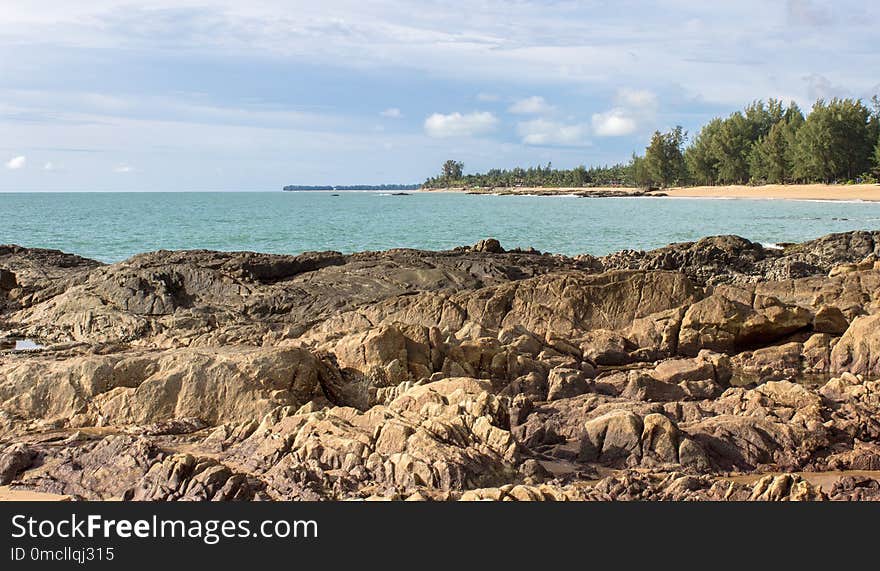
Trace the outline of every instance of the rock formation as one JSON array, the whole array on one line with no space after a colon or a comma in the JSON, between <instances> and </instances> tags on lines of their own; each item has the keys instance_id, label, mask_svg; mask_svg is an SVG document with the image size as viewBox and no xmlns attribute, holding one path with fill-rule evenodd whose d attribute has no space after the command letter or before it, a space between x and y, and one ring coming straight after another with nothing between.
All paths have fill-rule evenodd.
<instances>
[{"instance_id":1,"label":"rock formation","mask_svg":"<svg viewBox=\"0 0 880 571\"><path fill-rule=\"evenodd\" d=\"M0 485L89 499L176 500L401 499L420 500L860 500L880 497L880 232L851 232L771 249L735 236L713 237L652 251L572 258L504 248L495 239L445 252L395 250L344 255L336 252L278 255L200 251L154 252L109 265L54 251L0 245ZM13 349L22 338L39 344L33 351Z\"/></svg>"}]
</instances>

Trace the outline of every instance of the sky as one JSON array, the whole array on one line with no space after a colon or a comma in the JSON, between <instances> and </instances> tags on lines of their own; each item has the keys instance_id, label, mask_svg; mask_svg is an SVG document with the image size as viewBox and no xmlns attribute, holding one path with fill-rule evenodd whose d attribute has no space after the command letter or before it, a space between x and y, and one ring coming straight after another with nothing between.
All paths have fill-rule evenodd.
<instances>
[{"instance_id":1,"label":"sky","mask_svg":"<svg viewBox=\"0 0 880 571\"><path fill-rule=\"evenodd\" d=\"M551 163L557 167L617 163L642 150L653 132L680 124L693 135L712 116L725 116L753 100L775 97L809 108L815 98L841 96L868 98L880 90L880 3L863 1L773 0L631 2L495 0L450 1L340 0L305 2L275 0L27 0L0 0L0 191L91 191L276 190L286 184L353 184L418 183L438 172L445 159L462 160L467 172Z\"/></svg>"}]
</instances>

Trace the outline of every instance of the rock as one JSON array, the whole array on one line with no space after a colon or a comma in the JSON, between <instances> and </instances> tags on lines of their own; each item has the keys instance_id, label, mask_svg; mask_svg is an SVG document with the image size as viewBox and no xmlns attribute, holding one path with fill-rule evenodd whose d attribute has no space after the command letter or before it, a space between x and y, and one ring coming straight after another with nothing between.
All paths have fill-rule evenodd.
<instances>
[{"instance_id":1,"label":"rock","mask_svg":"<svg viewBox=\"0 0 880 571\"><path fill-rule=\"evenodd\" d=\"M636 252L628 251L600 258L605 269L657 269L681 271L685 273L693 280L700 283L716 283L722 281L725 277L743 274L750 275L756 271L755 266L759 261L777 256L776 251L764 249L761 245L736 236L714 236L694 242L676 244L648 252Z\"/></svg>"},{"instance_id":2,"label":"rock","mask_svg":"<svg viewBox=\"0 0 880 571\"><path fill-rule=\"evenodd\" d=\"M229 468L210 458L197 458L189 454L179 454L164 458L161 462L154 463L147 472L134 486L123 492L123 499L135 501L216 501L249 500L254 499L255 491L245 475L233 473Z\"/></svg>"},{"instance_id":3,"label":"rock","mask_svg":"<svg viewBox=\"0 0 880 571\"><path fill-rule=\"evenodd\" d=\"M0 290L10 291L18 287L18 284L15 273L3 268L0 268Z\"/></svg>"},{"instance_id":4,"label":"rock","mask_svg":"<svg viewBox=\"0 0 880 571\"><path fill-rule=\"evenodd\" d=\"M664 415L653 413L645 416L643 420L643 431L641 436L642 452L642 457L653 457L662 463L677 463L679 459L679 432L677 426Z\"/></svg>"},{"instance_id":5,"label":"rock","mask_svg":"<svg viewBox=\"0 0 880 571\"><path fill-rule=\"evenodd\" d=\"M813 330L818 333L825 333L837 336L843 334L849 326L849 322L843 313L839 308L832 306L824 305L819 308L814 317L813 322Z\"/></svg>"},{"instance_id":6,"label":"rock","mask_svg":"<svg viewBox=\"0 0 880 571\"><path fill-rule=\"evenodd\" d=\"M701 445L694 440L687 438L680 438L680 442L678 450L678 458L681 465L685 467L689 467L699 471L707 471L711 469L711 463L705 451Z\"/></svg>"},{"instance_id":7,"label":"rock","mask_svg":"<svg viewBox=\"0 0 880 571\"><path fill-rule=\"evenodd\" d=\"M874 376L880 376L880 314L857 317L852 323L831 352L831 373L838 374L844 372Z\"/></svg>"},{"instance_id":8,"label":"rock","mask_svg":"<svg viewBox=\"0 0 880 571\"><path fill-rule=\"evenodd\" d=\"M794 380L801 374L803 368L802 359L802 354L804 350L804 345L796 342L782 344L740 353L733 358L737 370L737 374L743 381L758 383L785 379Z\"/></svg>"},{"instance_id":9,"label":"rock","mask_svg":"<svg viewBox=\"0 0 880 571\"><path fill-rule=\"evenodd\" d=\"M132 436L114 435L57 450L44 449L40 451L46 456L43 467L38 470L30 470L20 477L20 485L26 489L81 498L108 500L122 497L125 491L143 477L154 463L162 458L162 453L148 439Z\"/></svg>"},{"instance_id":10,"label":"rock","mask_svg":"<svg viewBox=\"0 0 880 571\"><path fill-rule=\"evenodd\" d=\"M491 238L478 241L471 249L476 252L483 252L497 254L503 254L505 251L498 240Z\"/></svg>"},{"instance_id":11,"label":"rock","mask_svg":"<svg viewBox=\"0 0 880 571\"><path fill-rule=\"evenodd\" d=\"M622 365L630 362L629 350L636 349L629 340L615 332L601 329L591 331L585 335L584 340L581 345L581 352L583 357L599 365Z\"/></svg>"},{"instance_id":12,"label":"rock","mask_svg":"<svg viewBox=\"0 0 880 571\"><path fill-rule=\"evenodd\" d=\"M880 480L862 476L844 476L835 481L830 491L829 496L832 501L876 501L880 500Z\"/></svg>"},{"instance_id":13,"label":"rock","mask_svg":"<svg viewBox=\"0 0 880 571\"><path fill-rule=\"evenodd\" d=\"M675 471L661 474L656 476L632 470L626 470L598 481L585 499L597 501L740 501L748 499L750 491L746 486L730 483L708 476L696 476Z\"/></svg>"},{"instance_id":14,"label":"rock","mask_svg":"<svg viewBox=\"0 0 880 571\"><path fill-rule=\"evenodd\" d=\"M804 343L802 353L801 362L806 372L825 372L830 370L831 362L831 352L836 340L828 334L820 334L811 335Z\"/></svg>"},{"instance_id":15,"label":"rock","mask_svg":"<svg viewBox=\"0 0 880 571\"><path fill-rule=\"evenodd\" d=\"M666 402L683 400L687 398L687 394L685 388L679 384L669 383L655 379L654 377L648 374L636 374L638 373L625 376L627 382L623 390L618 392L619 396L627 400L654 402Z\"/></svg>"},{"instance_id":16,"label":"rock","mask_svg":"<svg viewBox=\"0 0 880 571\"><path fill-rule=\"evenodd\" d=\"M685 306L660 312L639 319L635 319L625 332L624 336L635 348L630 352L636 360L650 361L674 356L678 350L678 338L681 325L686 310Z\"/></svg>"},{"instance_id":17,"label":"rock","mask_svg":"<svg viewBox=\"0 0 880 571\"><path fill-rule=\"evenodd\" d=\"M659 402L663 402L711 398L720 394L729 383L731 375L729 358L703 350L698 357L690 359L672 359L661 362L653 369L644 374L630 375L625 389L617 394L626 399Z\"/></svg>"},{"instance_id":18,"label":"rock","mask_svg":"<svg viewBox=\"0 0 880 571\"><path fill-rule=\"evenodd\" d=\"M86 356L59 361L46 357L0 366L0 409L21 418L64 422L73 427L136 424L146 424L188 417L201 419L210 424L259 417L278 405L301 406L318 394L329 377L328 367L308 351L298 348L259 349L240 347L218 349L178 349L155 353L126 353Z\"/></svg>"},{"instance_id":19,"label":"rock","mask_svg":"<svg viewBox=\"0 0 880 571\"><path fill-rule=\"evenodd\" d=\"M756 299L754 307L730 299L717 293L692 305L684 316L679 337L678 349L681 354L693 356L703 349L729 353L763 344L769 344L806 327L811 323L812 317L805 308L785 305L772 298Z\"/></svg>"},{"instance_id":20,"label":"rock","mask_svg":"<svg viewBox=\"0 0 880 571\"><path fill-rule=\"evenodd\" d=\"M509 408L510 427L514 427L523 423L534 409L533 401L520 392L513 399Z\"/></svg>"},{"instance_id":21,"label":"rock","mask_svg":"<svg viewBox=\"0 0 880 571\"><path fill-rule=\"evenodd\" d=\"M581 443L579 459L583 461L600 461L604 463L609 463L620 460L630 464L633 460L637 463L641 456L641 437L643 429L642 419L630 411L622 410L616 410L589 421L585 424L586 434Z\"/></svg>"},{"instance_id":22,"label":"rock","mask_svg":"<svg viewBox=\"0 0 880 571\"><path fill-rule=\"evenodd\" d=\"M711 363L698 359L671 359L662 362L650 372L650 375L657 380L666 383L676 384L685 381L699 381L714 380L715 376L715 370Z\"/></svg>"},{"instance_id":23,"label":"rock","mask_svg":"<svg viewBox=\"0 0 880 571\"><path fill-rule=\"evenodd\" d=\"M548 389L547 400L557 400L563 398L569 398L583 394L589 391L589 384L587 375L581 370L560 367L556 367L550 371L548 378Z\"/></svg>"},{"instance_id":24,"label":"rock","mask_svg":"<svg viewBox=\"0 0 880 571\"><path fill-rule=\"evenodd\" d=\"M733 388L729 389L702 411L698 420L679 424L679 428L703 447L715 469L726 470L732 469L749 470L765 465L789 469L803 468L815 454L830 444L830 434L822 414L822 398L800 385L784 381L770 381L753 389Z\"/></svg>"},{"instance_id":25,"label":"rock","mask_svg":"<svg viewBox=\"0 0 880 571\"><path fill-rule=\"evenodd\" d=\"M469 318L491 328L519 326L541 337L552 331L554 335L573 339L583 338L586 333L600 329L615 331L625 328L636 319L681 306L696 299L700 294L695 286L682 274L667 272L620 271L589 275L579 272L561 273L523 280L481 292L479 296L471 296L467 306Z\"/></svg>"},{"instance_id":26,"label":"rock","mask_svg":"<svg viewBox=\"0 0 880 571\"><path fill-rule=\"evenodd\" d=\"M749 499L753 501L819 501L827 499L826 495L818 488L812 485L801 477L796 475L783 474L778 476L769 475L765 476L756 482Z\"/></svg>"},{"instance_id":27,"label":"rock","mask_svg":"<svg viewBox=\"0 0 880 571\"><path fill-rule=\"evenodd\" d=\"M284 416L230 448L230 455L236 464L260 474L269 495L280 499L297 497L308 482L322 482L322 494L344 494L349 487L368 483L414 490L423 486L447 490L501 482L510 477L518 456L518 448L507 429L509 419L503 402L489 394L491 384L476 379L450 378L409 389L387 405L378 405L365 412L337 407L324 412ZM335 483L328 480L328 473L343 470Z\"/></svg>"},{"instance_id":28,"label":"rock","mask_svg":"<svg viewBox=\"0 0 880 571\"><path fill-rule=\"evenodd\" d=\"M537 461L533 459L529 459L524 461L520 468L520 470L526 483L534 485L552 479L552 474L548 471Z\"/></svg>"},{"instance_id":29,"label":"rock","mask_svg":"<svg viewBox=\"0 0 880 571\"><path fill-rule=\"evenodd\" d=\"M18 443L7 446L0 454L0 486L6 485L16 479L20 473L30 468L38 455L37 451L22 443Z\"/></svg>"}]
</instances>

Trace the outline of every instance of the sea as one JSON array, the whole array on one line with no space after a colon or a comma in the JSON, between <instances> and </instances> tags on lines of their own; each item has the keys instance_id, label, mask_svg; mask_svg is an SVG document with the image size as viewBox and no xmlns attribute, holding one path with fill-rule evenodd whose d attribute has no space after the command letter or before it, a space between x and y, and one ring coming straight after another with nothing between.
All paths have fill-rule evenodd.
<instances>
[{"instance_id":1,"label":"sea","mask_svg":"<svg viewBox=\"0 0 880 571\"><path fill-rule=\"evenodd\" d=\"M281 253L333 250L345 253L396 248L442 250L471 244L488 237L497 238L505 248L532 248L551 253L601 255L624 249L646 250L712 235L735 234L768 246L811 239L833 232L880 229L880 202L858 202L728 199L696 199L657 197L619 198L583 198L572 196L504 196L438 192L401 195L381 192L271 192L15 193L0 193L0 244L57 249L106 262L120 261L138 253L163 249L203 249Z\"/></svg>"}]
</instances>

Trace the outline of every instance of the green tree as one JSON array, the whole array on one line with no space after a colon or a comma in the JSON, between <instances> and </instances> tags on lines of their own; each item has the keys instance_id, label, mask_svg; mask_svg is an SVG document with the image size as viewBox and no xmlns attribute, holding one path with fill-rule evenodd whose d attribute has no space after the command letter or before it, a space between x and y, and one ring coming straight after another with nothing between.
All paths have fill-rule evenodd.
<instances>
[{"instance_id":1,"label":"green tree","mask_svg":"<svg viewBox=\"0 0 880 571\"><path fill-rule=\"evenodd\" d=\"M463 172L463 163L461 162L449 159L443 164L442 171L442 176L447 182L447 184L461 179Z\"/></svg>"},{"instance_id":2,"label":"green tree","mask_svg":"<svg viewBox=\"0 0 880 571\"><path fill-rule=\"evenodd\" d=\"M804 122L804 118L797 105L792 102L789 107L771 127L767 134L753 144L749 157L749 169L751 181L755 182L782 183L792 181L795 159L794 151L797 131Z\"/></svg>"},{"instance_id":3,"label":"green tree","mask_svg":"<svg viewBox=\"0 0 880 571\"><path fill-rule=\"evenodd\" d=\"M736 112L723 121L716 136L712 140L710 151L717 166L717 182L724 184L745 183L749 178L749 171L748 158L753 142L754 125L744 117L742 113Z\"/></svg>"},{"instance_id":4,"label":"green tree","mask_svg":"<svg viewBox=\"0 0 880 571\"><path fill-rule=\"evenodd\" d=\"M784 108L782 104L779 100L771 98L766 104L759 100L754 102L746 107L743 113L748 138L751 142L755 142L761 138L769 134L770 129L776 124L784 118Z\"/></svg>"},{"instance_id":5,"label":"green tree","mask_svg":"<svg viewBox=\"0 0 880 571\"><path fill-rule=\"evenodd\" d=\"M581 187L586 185L589 180L586 167L581 164L570 171L570 175L568 181L568 185L572 187Z\"/></svg>"},{"instance_id":6,"label":"green tree","mask_svg":"<svg viewBox=\"0 0 880 571\"><path fill-rule=\"evenodd\" d=\"M880 177L880 96L874 95L871 100L872 108L871 129L875 135L876 139L876 142L873 155L874 173L877 177Z\"/></svg>"},{"instance_id":7,"label":"green tree","mask_svg":"<svg viewBox=\"0 0 880 571\"><path fill-rule=\"evenodd\" d=\"M715 138L720 130L722 123L721 119L715 118L703 127L695 138L693 142L685 151L685 160L690 180L696 184L713 185L717 182L718 170L717 162L712 151Z\"/></svg>"},{"instance_id":8,"label":"green tree","mask_svg":"<svg viewBox=\"0 0 880 571\"><path fill-rule=\"evenodd\" d=\"M795 175L802 180L829 182L840 180L850 180L869 171L870 167L872 148L875 144L876 136L872 136L873 122L872 114L859 100L834 98L827 104L822 100L817 101L798 132Z\"/></svg>"},{"instance_id":9,"label":"green tree","mask_svg":"<svg viewBox=\"0 0 880 571\"><path fill-rule=\"evenodd\" d=\"M652 181L646 167L645 159L633 153L630 164L629 172L629 176L627 181L630 185L643 188L647 188L652 185Z\"/></svg>"},{"instance_id":10,"label":"green tree","mask_svg":"<svg viewBox=\"0 0 880 571\"><path fill-rule=\"evenodd\" d=\"M877 176L880 177L880 138L879 136L874 150L874 171Z\"/></svg>"},{"instance_id":11,"label":"green tree","mask_svg":"<svg viewBox=\"0 0 880 571\"><path fill-rule=\"evenodd\" d=\"M646 150L644 164L648 179L653 183L667 187L684 180L687 173L682 148L686 135L681 126L677 126L676 128L665 133L655 132Z\"/></svg>"}]
</instances>

